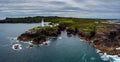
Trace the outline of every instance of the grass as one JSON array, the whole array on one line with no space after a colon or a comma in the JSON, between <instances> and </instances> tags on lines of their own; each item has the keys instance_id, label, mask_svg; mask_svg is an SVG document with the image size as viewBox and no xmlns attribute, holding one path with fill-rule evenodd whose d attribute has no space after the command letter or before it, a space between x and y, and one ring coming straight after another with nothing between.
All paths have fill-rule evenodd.
<instances>
[{"instance_id":1,"label":"grass","mask_svg":"<svg viewBox=\"0 0 120 62\"><path fill-rule=\"evenodd\" d=\"M62 26L68 27L74 30L75 29L77 28L81 30L80 31L86 34L90 34L90 32L95 31L99 32L105 30L106 30L114 26L116 24L111 24L105 23L108 21L104 20L101 20L97 19L93 20L95 19L76 19L78 18L74 19L76 18L70 19L62 18L64 19L62 19L57 20L56 18L57 22L53 21L54 22L50 21L53 23L57 23L61 25ZM57 27L42 27L38 26L38 27L33 28L33 30L38 30L38 31L42 29L51 30L56 30L59 28ZM96 23L97 22L99 23Z\"/></svg>"},{"instance_id":2,"label":"grass","mask_svg":"<svg viewBox=\"0 0 120 62\"><path fill-rule=\"evenodd\" d=\"M55 31L53 30L58 30L58 27L51 27L47 26L43 27L39 26L31 29L29 30L34 30L38 32L40 32L42 30L48 30L49 31L50 30Z\"/></svg>"}]
</instances>

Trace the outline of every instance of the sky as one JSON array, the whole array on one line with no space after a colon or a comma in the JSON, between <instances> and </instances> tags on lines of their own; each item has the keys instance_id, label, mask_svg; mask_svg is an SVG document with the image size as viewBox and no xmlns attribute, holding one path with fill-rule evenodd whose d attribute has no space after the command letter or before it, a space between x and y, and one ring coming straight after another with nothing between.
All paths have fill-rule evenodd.
<instances>
[{"instance_id":1,"label":"sky","mask_svg":"<svg viewBox=\"0 0 120 62\"><path fill-rule=\"evenodd\" d=\"M114 19L112 18L117 19L115 18L120 19L120 0L0 0L0 19L3 19L7 17L24 17L41 16L54 16L71 17L88 18L105 18Z\"/></svg>"}]
</instances>

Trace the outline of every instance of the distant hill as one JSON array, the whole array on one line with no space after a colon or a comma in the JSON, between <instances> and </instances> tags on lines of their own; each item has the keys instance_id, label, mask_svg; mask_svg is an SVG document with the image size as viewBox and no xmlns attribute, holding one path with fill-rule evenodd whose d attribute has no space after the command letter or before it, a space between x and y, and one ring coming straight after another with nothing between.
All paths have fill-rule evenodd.
<instances>
[{"instance_id":1,"label":"distant hill","mask_svg":"<svg viewBox=\"0 0 120 62\"><path fill-rule=\"evenodd\" d=\"M61 20L62 19L69 19L77 21L76 20L78 21L79 20L85 21L83 20L92 20L90 21L95 20L108 20L106 19L94 19L90 18L92 19L88 18L77 18L69 17L65 17L51 16L38 16L34 17L30 17L18 18L7 18L3 20L0 20L0 23L37 23L41 22L41 19L44 18L46 22L56 22Z\"/></svg>"}]
</instances>

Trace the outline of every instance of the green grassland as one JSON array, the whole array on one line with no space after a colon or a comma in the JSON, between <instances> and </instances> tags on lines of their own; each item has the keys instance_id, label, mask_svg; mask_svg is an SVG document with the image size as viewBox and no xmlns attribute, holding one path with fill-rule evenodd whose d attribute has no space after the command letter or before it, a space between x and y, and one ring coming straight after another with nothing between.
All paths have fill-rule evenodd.
<instances>
[{"instance_id":1,"label":"green grassland","mask_svg":"<svg viewBox=\"0 0 120 62\"><path fill-rule=\"evenodd\" d=\"M86 34L89 34L93 31L99 32L105 30L109 29L110 28L111 28L117 24L108 24L106 20L96 19L87 19L73 18L59 18L61 19L57 19L53 21L49 21L54 24L57 23L61 26L70 28L71 29L75 30L76 28L80 30L82 32ZM38 27L33 28L33 30L39 30L43 29L50 30L56 30L59 28L57 27L42 27L38 26Z\"/></svg>"}]
</instances>

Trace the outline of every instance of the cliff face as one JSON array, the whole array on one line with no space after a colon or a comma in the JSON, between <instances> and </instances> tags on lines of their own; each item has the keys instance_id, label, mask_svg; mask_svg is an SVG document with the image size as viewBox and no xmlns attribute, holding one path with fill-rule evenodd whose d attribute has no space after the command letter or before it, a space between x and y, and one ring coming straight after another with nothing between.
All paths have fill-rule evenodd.
<instances>
[{"instance_id":1,"label":"cliff face","mask_svg":"<svg viewBox=\"0 0 120 62\"><path fill-rule=\"evenodd\" d=\"M94 47L98 48L99 49L104 52L107 52L109 54L116 54L120 53L120 50L116 50L116 48L120 47L120 26L116 26L118 27L115 27L107 31L99 32L96 33L94 37L93 42Z\"/></svg>"}]
</instances>

